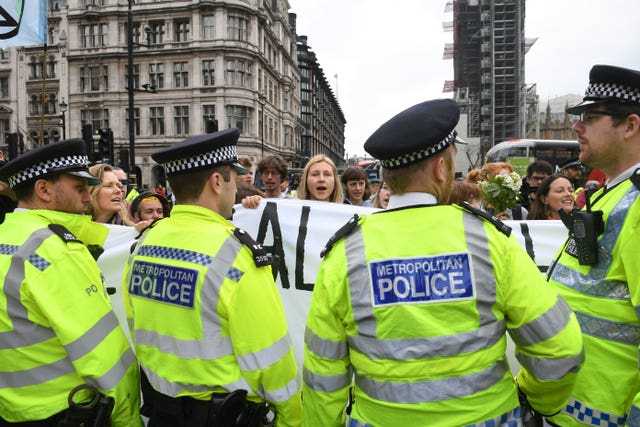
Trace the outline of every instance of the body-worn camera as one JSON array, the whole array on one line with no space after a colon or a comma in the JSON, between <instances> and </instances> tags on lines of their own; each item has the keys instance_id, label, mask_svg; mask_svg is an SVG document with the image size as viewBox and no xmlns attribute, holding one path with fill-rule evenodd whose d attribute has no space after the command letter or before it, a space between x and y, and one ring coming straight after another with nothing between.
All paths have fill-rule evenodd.
<instances>
[{"instance_id":1,"label":"body-worn camera","mask_svg":"<svg viewBox=\"0 0 640 427\"><path fill-rule=\"evenodd\" d=\"M572 210L571 213L566 213L561 207L558 211L562 221L569 230L569 242L565 250L570 254L576 257L580 265L595 265L598 261L598 237L604 230L603 211L583 211L576 209Z\"/></svg>"}]
</instances>

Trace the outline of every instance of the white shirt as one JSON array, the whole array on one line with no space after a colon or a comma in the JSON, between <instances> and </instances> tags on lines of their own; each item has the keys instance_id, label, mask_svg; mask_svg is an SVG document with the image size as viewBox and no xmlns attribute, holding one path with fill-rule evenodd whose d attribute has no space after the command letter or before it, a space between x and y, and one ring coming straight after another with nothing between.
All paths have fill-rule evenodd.
<instances>
[{"instance_id":1,"label":"white shirt","mask_svg":"<svg viewBox=\"0 0 640 427\"><path fill-rule=\"evenodd\" d=\"M402 194L392 194L390 198L387 210L417 205L437 205L437 200L435 196L429 193L415 192L409 192Z\"/></svg>"}]
</instances>

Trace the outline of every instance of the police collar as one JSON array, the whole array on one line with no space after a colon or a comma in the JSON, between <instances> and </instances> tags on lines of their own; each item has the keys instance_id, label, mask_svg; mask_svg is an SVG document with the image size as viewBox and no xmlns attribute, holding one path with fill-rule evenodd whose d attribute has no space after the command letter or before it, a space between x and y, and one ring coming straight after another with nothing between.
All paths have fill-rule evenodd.
<instances>
[{"instance_id":1,"label":"police collar","mask_svg":"<svg viewBox=\"0 0 640 427\"><path fill-rule=\"evenodd\" d=\"M387 205L387 210L393 209L397 209L410 206L421 205L437 205L437 200L435 196L429 193L417 192L409 192L402 194L395 194L391 195L388 206Z\"/></svg>"},{"instance_id":2,"label":"police collar","mask_svg":"<svg viewBox=\"0 0 640 427\"><path fill-rule=\"evenodd\" d=\"M605 189L609 190L621 182L631 177L634 173L636 169L640 168L640 163L639 163L632 166L615 177L611 178L605 185Z\"/></svg>"}]
</instances>

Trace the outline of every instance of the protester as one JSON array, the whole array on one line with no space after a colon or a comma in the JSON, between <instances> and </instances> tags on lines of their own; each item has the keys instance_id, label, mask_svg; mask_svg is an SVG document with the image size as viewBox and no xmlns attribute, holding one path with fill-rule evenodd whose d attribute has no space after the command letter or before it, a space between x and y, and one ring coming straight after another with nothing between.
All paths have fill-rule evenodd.
<instances>
[{"instance_id":1,"label":"protester","mask_svg":"<svg viewBox=\"0 0 640 427\"><path fill-rule=\"evenodd\" d=\"M380 187L378 191L375 195L372 204L373 207L377 208L386 209L391 195L389 188L385 182L382 182Z\"/></svg>"},{"instance_id":2,"label":"protester","mask_svg":"<svg viewBox=\"0 0 640 427\"><path fill-rule=\"evenodd\" d=\"M458 105L451 98L424 102L407 109L381 126L365 143L365 151L381 161L383 179L393 192L387 209L360 219L355 217L328 242L315 283L305 332L303 426L345 426L345 402L351 401L351 426L407 426L522 425L522 414L518 394L519 389L537 411L550 415L564 407L582 359L582 340L575 316L543 279L535 265L504 224L476 210L447 204L455 176L456 126L460 114ZM522 367L515 381L504 356L507 328L513 338Z\"/></svg>"},{"instance_id":3,"label":"protester","mask_svg":"<svg viewBox=\"0 0 640 427\"><path fill-rule=\"evenodd\" d=\"M128 212L124 198L123 186L109 164L104 163L91 166L89 169L90 173L101 180L100 184L95 185L90 188L91 202L87 209L87 214L91 215L93 221L103 223L123 225L135 225L129 218Z\"/></svg>"},{"instance_id":4,"label":"protester","mask_svg":"<svg viewBox=\"0 0 640 427\"><path fill-rule=\"evenodd\" d=\"M239 157L239 163L247 172L246 174L238 175L236 178L236 188L244 188L253 187L254 183L253 162L247 157Z\"/></svg>"},{"instance_id":5,"label":"protester","mask_svg":"<svg viewBox=\"0 0 640 427\"><path fill-rule=\"evenodd\" d=\"M578 209L582 209L586 204L587 194L592 194L601 187L599 181L595 180L590 180L585 183L584 189L583 187L577 194L575 198L575 205Z\"/></svg>"},{"instance_id":6,"label":"protester","mask_svg":"<svg viewBox=\"0 0 640 427\"><path fill-rule=\"evenodd\" d=\"M371 204L368 200L371 194L367 174L361 167L352 166L345 169L340 179L344 189L344 203L359 206L371 206Z\"/></svg>"},{"instance_id":7,"label":"protester","mask_svg":"<svg viewBox=\"0 0 640 427\"><path fill-rule=\"evenodd\" d=\"M289 198L289 196L282 187L285 182L288 178L288 169L286 161L280 155L270 155L260 160L257 166L257 170L263 183L265 196L267 198Z\"/></svg>"},{"instance_id":8,"label":"protester","mask_svg":"<svg viewBox=\"0 0 640 427\"><path fill-rule=\"evenodd\" d=\"M339 203L343 203L343 193L342 188L334 162L329 158L323 155L316 155L309 160L303 170L300 184L297 191L297 198L305 200L313 200Z\"/></svg>"},{"instance_id":9,"label":"protester","mask_svg":"<svg viewBox=\"0 0 640 427\"><path fill-rule=\"evenodd\" d=\"M265 400L277 412L277 426L298 426L302 417L296 365L281 300L272 275L269 255L245 232L236 228L226 219L231 216L236 190L236 175L247 172L237 162L236 147L240 134L238 129L230 128L219 132L189 138L155 153L150 157L163 166L177 202L169 217L157 222L142 235L124 271L125 307L142 373L142 388L145 405L144 414L150 417L149 425L159 427L189 426L198 427L238 425L235 420L256 418L262 423Z\"/></svg>"},{"instance_id":10,"label":"protester","mask_svg":"<svg viewBox=\"0 0 640 427\"><path fill-rule=\"evenodd\" d=\"M132 202L130 208L130 213L132 221L136 224L136 229L142 229L159 219L169 216L171 206L167 199L155 192L146 192L137 196Z\"/></svg>"},{"instance_id":11,"label":"protester","mask_svg":"<svg viewBox=\"0 0 640 427\"><path fill-rule=\"evenodd\" d=\"M465 202L477 209L481 209L480 199L481 201L481 193L480 186L476 183L460 180L456 180L453 185L450 197L448 203L451 204Z\"/></svg>"},{"instance_id":12,"label":"protester","mask_svg":"<svg viewBox=\"0 0 640 427\"><path fill-rule=\"evenodd\" d=\"M521 190L522 205L527 211L535 199L537 190L542 180L554 173L554 169L552 164L544 160L536 160L527 167L526 177Z\"/></svg>"},{"instance_id":13,"label":"protester","mask_svg":"<svg viewBox=\"0 0 640 427\"><path fill-rule=\"evenodd\" d=\"M527 220L557 220L561 219L558 209L562 208L565 212L570 213L574 207L573 186L566 176L559 174L554 174L544 179L537 188L536 196L530 208L527 218Z\"/></svg>"},{"instance_id":14,"label":"protester","mask_svg":"<svg viewBox=\"0 0 640 427\"><path fill-rule=\"evenodd\" d=\"M485 181L499 175L508 175L515 171L513 167L509 164L504 162L495 162L493 163L487 163L481 168L479 181ZM527 217L528 211L520 205L522 204L516 203L514 207L504 212L494 212L494 208L484 200L482 202L483 209L502 220L521 220Z\"/></svg>"},{"instance_id":15,"label":"protester","mask_svg":"<svg viewBox=\"0 0 640 427\"><path fill-rule=\"evenodd\" d=\"M109 425L116 427L141 426L138 367L133 351L111 307L101 273L93 257L100 253L108 232L107 228L91 221L83 212L91 200L88 185L100 182L89 173L84 140L71 139L33 149L13 159L0 169L0 179L9 184L17 196L18 208L0 226L0 281L3 285L0 291L0 346L1 350L0 425L41 426L59 426L69 406L69 393L77 386L94 387L101 393L116 399ZM78 406L89 409L86 390L76 394ZM95 420L77 419L72 425L94 425ZM98 406L103 413L107 410L102 399Z\"/></svg>"},{"instance_id":16,"label":"protester","mask_svg":"<svg viewBox=\"0 0 640 427\"><path fill-rule=\"evenodd\" d=\"M603 221L597 221L600 214L581 211L567 241L548 270L549 281L576 313L584 335L586 362L578 377L568 404L558 415L549 419L559 426L594 425L640 426L640 391L638 349L640 341L640 321L637 313L640 302L640 265L637 248L640 244L638 229L640 222L640 190L640 71L607 65L594 65L590 72L589 82L583 102L566 110L570 114L579 116L572 126L580 146L579 161L591 167L600 169L609 179L606 185L590 197L591 211L602 213Z\"/></svg>"},{"instance_id":17,"label":"protester","mask_svg":"<svg viewBox=\"0 0 640 427\"><path fill-rule=\"evenodd\" d=\"M0 224L3 222L6 214L12 212L17 207L17 202L15 194L11 188L7 183L0 180ZM0 168L8 162L3 159L0 150Z\"/></svg>"}]
</instances>

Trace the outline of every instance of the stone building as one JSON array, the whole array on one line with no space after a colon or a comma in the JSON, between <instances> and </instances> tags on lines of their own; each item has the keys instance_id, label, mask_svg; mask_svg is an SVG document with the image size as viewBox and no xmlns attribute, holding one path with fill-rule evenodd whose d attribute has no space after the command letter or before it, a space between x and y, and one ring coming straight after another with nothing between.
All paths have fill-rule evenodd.
<instances>
[{"instance_id":1,"label":"stone building","mask_svg":"<svg viewBox=\"0 0 640 427\"><path fill-rule=\"evenodd\" d=\"M301 118L301 74L299 66L295 14L290 13L288 0L94 0L48 0L48 45L13 48L0 53L0 148L6 149L6 133L19 133L26 149L70 137L82 137L82 126L91 124L93 132L110 129L113 135L113 147L108 160L127 169L130 164L130 147L134 148L137 181L153 186L165 178L149 155L160 147L218 128L236 127L241 130L238 152L256 162L264 155L280 154L293 165L315 154L313 146L303 150L302 140L307 128ZM344 116L339 136L329 143L337 155L344 152ZM129 89L129 71L134 85ZM129 17L132 23L129 40ZM128 111L132 99L133 112Z\"/></svg>"}]
</instances>

